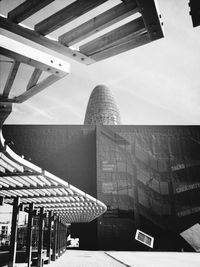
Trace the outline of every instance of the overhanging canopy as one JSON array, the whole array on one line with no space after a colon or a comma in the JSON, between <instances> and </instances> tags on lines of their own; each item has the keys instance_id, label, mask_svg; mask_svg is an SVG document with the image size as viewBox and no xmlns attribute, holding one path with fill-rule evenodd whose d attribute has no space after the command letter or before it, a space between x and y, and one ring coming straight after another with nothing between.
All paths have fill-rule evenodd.
<instances>
[{"instance_id":1,"label":"overhanging canopy","mask_svg":"<svg viewBox=\"0 0 200 267\"><path fill-rule=\"evenodd\" d=\"M60 216L63 222L68 223L89 222L96 218L106 211L106 206L100 201L71 185L65 181L31 163L14 153L5 143L5 141L1 134L0 165L0 196L4 198L5 203L12 204L13 200L13 197L20 197L23 204L26 205L30 203L34 203L35 208L44 207L45 211L53 211L53 213Z\"/></svg>"},{"instance_id":2,"label":"overhanging canopy","mask_svg":"<svg viewBox=\"0 0 200 267\"><path fill-rule=\"evenodd\" d=\"M0 16L0 27L19 35L36 43L51 49L84 64L88 65L119 54L164 37L161 16L158 10L155 0L125 0L121 1L95 0L77 0L70 3L66 1L46 0L45 1L37 0L33 1L26 0L4 14L6 18ZM32 27L27 29L27 19L31 17L32 21ZM52 14L52 9L55 4L58 11ZM58 30L58 36L53 34ZM40 14L50 15L42 17ZM54 40L48 38L53 36Z\"/></svg>"}]
</instances>

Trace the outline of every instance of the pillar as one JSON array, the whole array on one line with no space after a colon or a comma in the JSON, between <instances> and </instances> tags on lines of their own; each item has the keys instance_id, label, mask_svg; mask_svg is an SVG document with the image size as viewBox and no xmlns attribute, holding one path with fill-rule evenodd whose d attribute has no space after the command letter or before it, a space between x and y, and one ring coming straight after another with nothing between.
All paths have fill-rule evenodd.
<instances>
[{"instance_id":1,"label":"pillar","mask_svg":"<svg viewBox=\"0 0 200 267\"><path fill-rule=\"evenodd\" d=\"M61 242L62 254L64 251L64 233L63 222L61 225L62 229Z\"/></svg>"},{"instance_id":2,"label":"pillar","mask_svg":"<svg viewBox=\"0 0 200 267\"><path fill-rule=\"evenodd\" d=\"M31 265L32 246L32 238L33 222L34 208L34 204L32 203L30 203L29 206L28 223L27 230L27 234L26 251L26 258L28 265L28 267L32 266Z\"/></svg>"},{"instance_id":3,"label":"pillar","mask_svg":"<svg viewBox=\"0 0 200 267\"><path fill-rule=\"evenodd\" d=\"M64 229L64 245L66 251L67 249L67 227L65 224Z\"/></svg>"},{"instance_id":4,"label":"pillar","mask_svg":"<svg viewBox=\"0 0 200 267\"><path fill-rule=\"evenodd\" d=\"M11 228L11 234L10 247L10 251L8 267L14 267L15 265L16 256L17 240L17 231L18 221L19 213L20 199L19 197L15 197L13 203L12 221Z\"/></svg>"},{"instance_id":5,"label":"pillar","mask_svg":"<svg viewBox=\"0 0 200 267\"><path fill-rule=\"evenodd\" d=\"M48 216L48 226L47 241L47 249L48 263L50 263L51 259L51 242L52 236L51 232L52 222L52 211L49 211Z\"/></svg>"},{"instance_id":6,"label":"pillar","mask_svg":"<svg viewBox=\"0 0 200 267\"><path fill-rule=\"evenodd\" d=\"M43 244L44 228L44 208L42 207L40 208L39 221L39 235L38 250L38 256L37 267L42 267L42 256Z\"/></svg>"},{"instance_id":7,"label":"pillar","mask_svg":"<svg viewBox=\"0 0 200 267\"><path fill-rule=\"evenodd\" d=\"M54 215L53 219L54 217L53 235L53 241L52 256L52 261L55 261L56 259L57 242L57 217Z\"/></svg>"},{"instance_id":8,"label":"pillar","mask_svg":"<svg viewBox=\"0 0 200 267\"><path fill-rule=\"evenodd\" d=\"M60 257L60 219L58 216L58 220L57 218L58 222L57 233L57 249L58 257Z\"/></svg>"}]
</instances>

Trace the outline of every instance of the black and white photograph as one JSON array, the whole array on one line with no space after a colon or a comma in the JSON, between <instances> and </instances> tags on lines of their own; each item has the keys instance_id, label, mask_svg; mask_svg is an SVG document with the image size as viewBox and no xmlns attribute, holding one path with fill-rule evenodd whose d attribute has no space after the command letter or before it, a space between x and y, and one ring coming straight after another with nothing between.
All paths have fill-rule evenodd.
<instances>
[{"instance_id":1,"label":"black and white photograph","mask_svg":"<svg viewBox=\"0 0 200 267\"><path fill-rule=\"evenodd\" d=\"M0 0L0 267L118 267L200 267L200 261L200 0Z\"/></svg>"}]
</instances>

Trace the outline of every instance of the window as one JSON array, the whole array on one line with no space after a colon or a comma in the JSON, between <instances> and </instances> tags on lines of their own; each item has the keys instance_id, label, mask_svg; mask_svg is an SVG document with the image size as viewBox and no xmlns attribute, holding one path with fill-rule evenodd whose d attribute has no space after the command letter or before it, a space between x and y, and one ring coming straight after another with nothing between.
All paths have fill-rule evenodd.
<instances>
[{"instance_id":1,"label":"window","mask_svg":"<svg viewBox=\"0 0 200 267\"><path fill-rule=\"evenodd\" d=\"M139 230L136 231L135 239L140 242L152 248L153 248L154 238Z\"/></svg>"}]
</instances>

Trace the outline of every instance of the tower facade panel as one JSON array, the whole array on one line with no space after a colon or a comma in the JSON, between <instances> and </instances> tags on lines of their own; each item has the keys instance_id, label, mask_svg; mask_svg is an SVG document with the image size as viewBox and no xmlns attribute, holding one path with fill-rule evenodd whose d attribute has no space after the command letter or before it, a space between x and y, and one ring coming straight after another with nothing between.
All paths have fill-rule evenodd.
<instances>
[{"instance_id":1,"label":"tower facade panel","mask_svg":"<svg viewBox=\"0 0 200 267\"><path fill-rule=\"evenodd\" d=\"M103 85L99 85L95 87L90 96L85 116L84 124L87 125L119 125L120 123L120 116L119 111L112 94L108 87Z\"/></svg>"}]
</instances>

